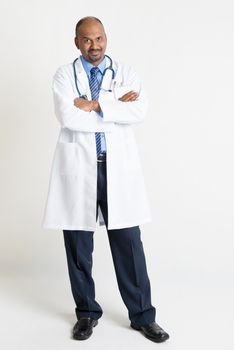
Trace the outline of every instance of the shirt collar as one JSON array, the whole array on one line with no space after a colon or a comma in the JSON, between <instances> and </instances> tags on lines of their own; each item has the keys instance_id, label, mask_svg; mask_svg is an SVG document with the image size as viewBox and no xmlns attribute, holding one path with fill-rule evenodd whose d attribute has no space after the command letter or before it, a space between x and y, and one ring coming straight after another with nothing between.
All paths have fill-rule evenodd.
<instances>
[{"instance_id":1,"label":"shirt collar","mask_svg":"<svg viewBox=\"0 0 234 350\"><path fill-rule=\"evenodd\" d=\"M84 68L88 76L90 77L90 70L94 67L96 67L89 62L81 55L80 57ZM104 55L104 57L100 64L97 66L101 72L102 73L103 73L106 66L106 58Z\"/></svg>"}]
</instances>

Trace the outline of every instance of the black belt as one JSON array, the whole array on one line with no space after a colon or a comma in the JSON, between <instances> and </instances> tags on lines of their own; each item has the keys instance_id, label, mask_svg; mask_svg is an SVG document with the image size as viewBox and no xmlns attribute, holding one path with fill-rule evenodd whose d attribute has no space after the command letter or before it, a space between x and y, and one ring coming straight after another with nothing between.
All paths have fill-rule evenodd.
<instances>
[{"instance_id":1,"label":"black belt","mask_svg":"<svg viewBox=\"0 0 234 350\"><path fill-rule=\"evenodd\" d=\"M98 158L97 156L97 160L98 162L102 162L106 161L106 152L101 152L103 153L99 154Z\"/></svg>"}]
</instances>

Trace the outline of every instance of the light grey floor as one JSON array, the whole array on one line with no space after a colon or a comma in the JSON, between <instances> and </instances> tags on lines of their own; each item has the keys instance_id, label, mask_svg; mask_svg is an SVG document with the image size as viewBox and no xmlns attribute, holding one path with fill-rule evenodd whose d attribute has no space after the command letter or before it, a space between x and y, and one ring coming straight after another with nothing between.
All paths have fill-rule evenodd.
<instances>
[{"instance_id":1,"label":"light grey floor","mask_svg":"<svg viewBox=\"0 0 234 350\"><path fill-rule=\"evenodd\" d=\"M2 270L1 279L0 309L1 313L1 335L0 342L1 349L44 350L85 348L83 349L106 348L117 349L122 348L149 349L157 347L176 350L219 349L230 350L234 348L233 331L233 289L231 285L225 284L226 276L216 274L207 276L195 274L175 273L170 279L165 273L157 272L157 279L152 275L152 300L157 309L157 321L170 335L170 339L162 344L156 344L148 340L138 332L130 328L126 309L119 294L112 267L108 267L110 275L109 280L102 280L100 272L95 271L96 289L96 295L98 302L102 305L104 313L91 338L83 342L72 340L70 336L70 331L75 321L73 300L70 291L70 287L66 267L59 264L57 272L53 270L24 268L24 271L13 266L9 267L6 274Z\"/></svg>"}]
</instances>

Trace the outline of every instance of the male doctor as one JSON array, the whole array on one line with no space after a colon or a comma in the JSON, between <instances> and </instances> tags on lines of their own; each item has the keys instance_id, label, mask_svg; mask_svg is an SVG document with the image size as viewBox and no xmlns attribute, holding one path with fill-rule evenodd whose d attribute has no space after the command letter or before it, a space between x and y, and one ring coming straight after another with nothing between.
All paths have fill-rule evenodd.
<instances>
[{"instance_id":1,"label":"male doctor","mask_svg":"<svg viewBox=\"0 0 234 350\"><path fill-rule=\"evenodd\" d=\"M151 303L151 291L139 225L151 220L149 206L142 172L132 125L143 121L147 108L147 101L139 79L131 67L113 61L110 57L105 55L107 40L103 25L99 19L94 17L84 17L76 24L75 44L82 54L73 63L61 66L57 71L53 80L53 91L56 115L61 127L52 165L49 188L43 222L43 228L62 229L63 233L72 292L76 306L77 321L73 328L72 334L74 339L84 340L89 338L103 313L102 308L95 298L95 288L92 271L93 234L99 217L99 224L106 226L120 294L127 308L131 328L142 332L150 341L163 342L170 337L155 321L156 309Z\"/></svg>"}]
</instances>

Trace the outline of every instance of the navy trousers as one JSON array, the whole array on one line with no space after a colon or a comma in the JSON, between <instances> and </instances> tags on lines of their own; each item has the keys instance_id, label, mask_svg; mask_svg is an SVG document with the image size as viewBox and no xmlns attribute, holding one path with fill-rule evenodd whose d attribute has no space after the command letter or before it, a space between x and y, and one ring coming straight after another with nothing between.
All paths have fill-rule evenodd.
<instances>
[{"instance_id":1,"label":"navy trousers","mask_svg":"<svg viewBox=\"0 0 234 350\"><path fill-rule=\"evenodd\" d=\"M114 265L118 286L121 296L128 310L128 316L131 322L139 326L145 325L151 322L155 321L156 310L151 303L151 289L146 264L143 246L141 239L141 234L139 226L128 227L128 228L107 230L110 247ZM95 285L92 276L93 231L71 230L63 230L64 241L67 259L71 287L76 306L75 310L77 318L84 317L90 317L94 319L98 319L102 316L103 312L102 308L95 299ZM106 161L97 163L98 170L97 187L97 206L100 205L105 222L106 228L108 223L107 183L106 178Z\"/></svg>"}]
</instances>

